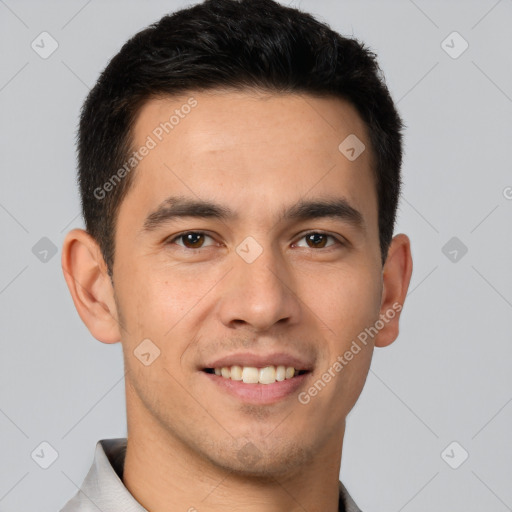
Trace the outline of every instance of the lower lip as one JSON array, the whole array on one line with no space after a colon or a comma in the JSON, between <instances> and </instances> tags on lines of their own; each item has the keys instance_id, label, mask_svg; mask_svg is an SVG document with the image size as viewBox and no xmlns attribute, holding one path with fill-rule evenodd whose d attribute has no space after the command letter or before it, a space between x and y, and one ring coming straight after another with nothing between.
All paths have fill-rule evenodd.
<instances>
[{"instance_id":1,"label":"lower lip","mask_svg":"<svg viewBox=\"0 0 512 512\"><path fill-rule=\"evenodd\" d=\"M310 372L270 384L247 384L242 381L236 381L202 371L202 372L211 382L220 387L221 390L229 394L238 398L247 403L256 404L271 404L288 397L294 394L304 383L310 374Z\"/></svg>"}]
</instances>

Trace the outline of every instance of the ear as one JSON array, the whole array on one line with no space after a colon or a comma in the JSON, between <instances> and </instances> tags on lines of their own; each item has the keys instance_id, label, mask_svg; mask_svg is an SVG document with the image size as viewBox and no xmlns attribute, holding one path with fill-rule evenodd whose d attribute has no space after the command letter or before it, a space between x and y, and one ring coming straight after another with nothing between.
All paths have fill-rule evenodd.
<instances>
[{"instance_id":1,"label":"ear","mask_svg":"<svg viewBox=\"0 0 512 512\"><path fill-rule=\"evenodd\" d=\"M399 333L399 319L408 289L412 272L412 259L409 238L404 234L399 234L394 237L390 245L387 258L383 270L383 284L380 314L380 319L385 326L379 331L375 339L375 347L384 347L390 345L397 337Z\"/></svg>"},{"instance_id":2,"label":"ear","mask_svg":"<svg viewBox=\"0 0 512 512\"><path fill-rule=\"evenodd\" d=\"M118 321L118 314L114 298L114 290L100 249L95 239L82 229L74 229L67 234L63 244L61 261L64 276L78 314L93 336L104 343L114 343L121 340L121 331Z\"/></svg>"}]
</instances>

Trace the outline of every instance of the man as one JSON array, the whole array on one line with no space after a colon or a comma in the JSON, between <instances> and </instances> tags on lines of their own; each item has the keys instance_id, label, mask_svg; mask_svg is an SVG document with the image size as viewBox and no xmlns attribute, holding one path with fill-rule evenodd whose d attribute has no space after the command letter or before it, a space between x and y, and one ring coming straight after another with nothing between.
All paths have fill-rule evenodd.
<instances>
[{"instance_id":1,"label":"man","mask_svg":"<svg viewBox=\"0 0 512 512\"><path fill-rule=\"evenodd\" d=\"M133 37L109 63L83 105L79 131L79 179L86 230L74 229L64 239L62 269L79 315L95 338L105 343L122 343L126 374L127 438L98 441L94 463L79 492L62 511L269 511L359 511L339 477L346 418L362 391L375 347L385 347L395 340L412 269L409 238L393 233L400 188L401 122L381 77L374 55L357 41L344 38L305 13L267 0L209 0L168 16Z\"/></svg>"}]
</instances>

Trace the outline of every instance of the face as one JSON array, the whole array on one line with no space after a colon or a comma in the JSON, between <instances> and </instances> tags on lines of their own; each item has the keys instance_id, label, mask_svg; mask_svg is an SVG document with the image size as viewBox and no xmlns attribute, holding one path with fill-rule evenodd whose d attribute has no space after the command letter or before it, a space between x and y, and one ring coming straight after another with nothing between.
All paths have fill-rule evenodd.
<instances>
[{"instance_id":1,"label":"face","mask_svg":"<svg viewBox=\"0 0 512 512\"><path fill-rule=\"evenodd\" d=\"M367 130L353 106L340 100L298 95L259 95L247 92L192 93L195 103L187 97L150 100L141 110L134 128L134 147L152 146L135 169L131 187L120 206L115 239L114 287L126 367L127 405L130 424L169 440L214 465L241 472L278 474L307 463L320 453L339 449L346 416L361 393L371 361L374 342L358 343L358 336L378 320L381 311L382 277L376 190ZM353 133L367 148L354 161L341 152L338 145ZM182 113L171 129L165 124L177 108ZM191 202L208 202L205 206L187 209ZM343 355L352 349L350 361Z\"/></svg>"}]
</instances>

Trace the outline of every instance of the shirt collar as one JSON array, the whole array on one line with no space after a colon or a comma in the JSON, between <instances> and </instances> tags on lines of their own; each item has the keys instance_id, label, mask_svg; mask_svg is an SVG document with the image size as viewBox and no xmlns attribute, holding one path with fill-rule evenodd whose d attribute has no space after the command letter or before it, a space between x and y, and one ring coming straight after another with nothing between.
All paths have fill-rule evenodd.
<instances>
[{"instance_id":1,"label":"shirt collar","mask_svg":"<svg viewBox=\"0 0 512 512\"><path fill-rule=\"evenodd\" d=\"M140 505L125 487L122 481L124 461L127 442L127 438L117 438L97 441L95 452L94 461L79 491L64 507L60 512L96 512L100 510L104 512L148 512L145 508ZM340 496L339 507L339 512L361 512L340 480L339 485Z\"/></svg>"}]
</instances>

